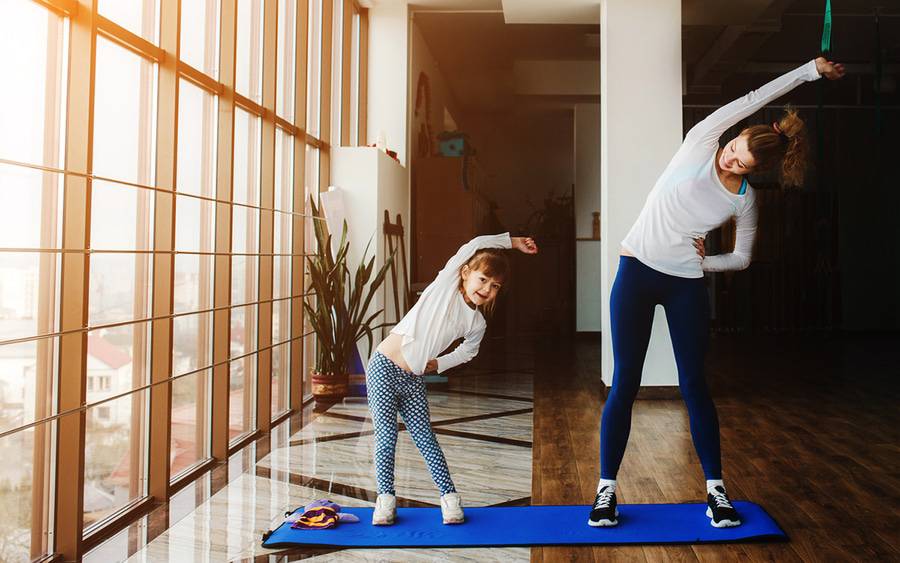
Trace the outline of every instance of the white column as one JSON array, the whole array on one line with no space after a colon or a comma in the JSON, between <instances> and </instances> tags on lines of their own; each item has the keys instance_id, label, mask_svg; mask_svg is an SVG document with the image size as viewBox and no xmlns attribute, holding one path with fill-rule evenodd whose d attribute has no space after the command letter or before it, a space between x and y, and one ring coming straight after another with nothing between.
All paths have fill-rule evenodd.
<instances>
[{"instance_id":1,"label":"white column","mask_svg":"<svg viewBox=\"0 0 900 563\"><path fill-rule=\"evenodd\" d=\"M609 293L617 271L621 241L631 227L656 179L678 148L682 139L681 0L602 0L601 7L601 253L602 323L603 327L602 378L607 385L612 383L613 363L610 334ZM646 386L677 385L677 377L671 345L662 309L657 307L651 340L646 359L642 383Z\"/></svg>"},{"instance_id":2,"label":"white column","mask_svg":"<svg viewBox=\"0 0 900 563\"><path fill-rule=\"evenodd\" d=\"M600 105L595 104L576 104L574 109L575 155L575 178L574 201L576 245L576 331L581 332L601 332L601 289L601 240L583 240L592 237L593 225L593 212L600 211L601 199L600 164L601 160L600 145Z\"/></svg>"},{"instance_id":3,"label":"white column","mask_svg":"<svg viewBox=\"0 0 900 563\"><path fill-rule=\"evenodd\" d=\"M380 134L384 134L387 149L396 151L401 164L407 166L407 128L409 45L409 8L406 0L381 0L369 9L368 81L367 144L373 144Z\"/></svg>"}]
</instances>

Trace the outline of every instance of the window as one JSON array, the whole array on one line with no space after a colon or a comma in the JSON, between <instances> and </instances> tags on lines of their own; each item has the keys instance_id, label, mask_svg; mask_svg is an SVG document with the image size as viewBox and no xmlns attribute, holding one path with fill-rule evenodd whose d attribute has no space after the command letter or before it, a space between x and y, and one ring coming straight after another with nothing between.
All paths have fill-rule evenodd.
<instances>
[{"instance_id":1,"label":"window","mask_svg":"<svg viewBox=\"0 0 900 563\"><path fill-rule=\"evenodd\" d=\"M320 132L322 52L322 0L308 0L308 42L307 81L307 130L313 137L319 137Z\"/></svg>"},{"instance_id":2,"label":"window","mask_svg":"<svg viewBox=\"0 0 900 563\"><path fill-rule=\"evenodd\" d=\"M257 350L258 305L254 304L241 307L235 307L231 309L230 352L233 359L230 364L229 397L229 437L235 441L254 429L256 422L255 414L256 398L255 392L257 357L253 352Z\"/></svg>"},{"instance_id":3,"label":"window","mask_svg":"<svg viewBox=\"0 0 900 563\"><path fill-rule=\"evenodd\" d=\"M211 443L211 422L210 383L213 352L213 312L215 231L215 201L217 110L218 100L215 95L181 78L179 100L176 205L173 310L176 315L172 324L172 391L170 442L170 476L174 480L209 458ZM216 29L217 13L213 14L189 14L190 19L207 23L207 34ZM196 2L182 5L182 21L185 21L185 9L194 10L203 5L206 11L217 7L217 2ZM204 58L205 72L212 74L214 56ZM208 37L200 45L208 55L212 50L212 39ZM188 36L182 33L182 45Z\"/></svg>"},{"instance_id":4,"label":"window","mask_svg":"<svg viewBox=\"0 0 900 563\"><path fill-rule=\"evenodd\" d=\"M97 39L94 113L93 172L102 177L145 185L153 185L155 115L156 65L102 37Z\"/></svg>"},{"instance_id":5,"label":"window","mask_svg":"<svg viewBox=\"0 0 900 563\"><path fill-rule=\"evenodd\" d=\"M257 103L262 103L263 16L265 2L261 0L237 0L237 31L235 81L235 91Z\"/></svg>"},{"instance_id":6,"label":"window","mask_svg":"<svg viewBox=\"0 0 900 563\"><path fill-rule=\"evenodd\" d=\"M97 9L101 16L105 17L129 31L153 43L157 43L158 33L158 23L159 7L158 0L98 0Z\"/></svg>"},{"instance_id":7,"label":"window","mask_svg":"<svg viewBox=\"0 0 900 563\"><path fill-rule=\"evenodd\" d=\"M365 143L365 126L361 115L365 94L365 78L362 72L367 63L367 12L361 9L355 0L331 0L333 5L332 48L332 64L335 69L332 73L331 118L332 127L331 144L346 146L354 146Z\"/></svg>"},{"instance_id":8,"label":"window","mask_svg":"<svg viewBox=\"0 0 900 563\"><path fill-rule=\"evenodd\" d=\"M276 131L275 158L274 229L273 242L273 298L277 299L291 296L291 265L293 226L293 170L294 138L286 134L279 127Z\"/></svg>"},{"instance_id":9,"label":"window","mask_svg":"<svg viewBox=\"0 0 900 563\"><path fill-rule=\"evenodd\" d=\"M364 144L364 140L360 138L360 106L360 68L362 55L361 50L361 16L358 8L354 2L353 7L350 47L350 83L348 87L350 91L349 96L349 106L346 111L349 122L349 129L350 137L347 144L354 145Z\"/></svg>"},{"instance_id":10,"label":"window","mask_svg":"<svg viewBox=\"0 0 900 563\"><path fill-rule=\"evenodd\" d=\"M297 34L296 10L297 4L295 0L278 0L277 68L277 77L276 110L277 114L293 124L294 119L295 91L295 65Z\"/></svg>"},{"instance_id":11,"label":"window","mask_svg":"<svg viewBox=\"0 0 900 563\"><path fill-rule=\"evenodd\" d=\"M104 519L130 502L146 495L146 435L142 428L135 427L135 421L141 422L146 418L147 404L147 392L139 391L133 394L87 409L86 419L84 485L84 528L88 530L102 524Z\"/></svg>"},{"instance_id":12,"label":"window","mask_svg":"<svg viewBox=\"0 0 900 563\"><path fill-rule=\"evenodd\" d=\"M0 455L22 460L0 478L0 504L10 508L0 531L0 560L32 560L57 552L65 559L77 559L79 549L123 528L151 491L164 491L214 455L223 460L245 436L301 405L292 403L292 384L309 396L309 368L314 364L315 342L299 305L305 284L302 255L314 248L307 200L327 180L330 144L322 135L332 130L332 92L353 85L366 63L357 54L365 33L364 12L353 2L329 0L197 0L179 2L177 11L159 0L99 0L94 4L52 0L7 0L0 5L0 51L17 55L0 58L0 76L15 87L0 89L0 185L4 190L0 235L0 401ZM348 104L342 91L337 112L351 116L365 103L363 89ZM261 255L262 227L272 213L272 248ZM163 381L151 381L151 359L172 367ZM171 398L166 416L149 418L152 401ZM271 377L260 373L259 350L271 350ZM271 382L271 404L258 405L259 385ZM84 521L55 517L63 504L67 513L82 508ZM271 305L271 342L258 323ZM334 56L336 37L342 58L352 54L350 74ZM264 29L274 29L275 50L264 50ZM261 300L260 280L272 280L271 299ZM276 84L272 101L261 98L265 83ZM169 458L168 472L147 461ZM227 386L228 403L210 400ZM169 423L169 432L150 432L152 425ZM297 107L298 92L306 94L306 107ZM79 480L56 480L55 475L79 475ZM213 370L227 370L227 377L213 379ZM161 393L159 383L170 385L171 396ZM232 87L238 95L222 97Z\"/></svg>"},{"instance_id":13,"label":"window","mask_svg":"<svg viewBox=\"0 0 900 563\"><path fill-rule=\"evenodd\" d=\"M349 58L345 66L344 55L350 55L349 45L344 45L344 20L347 16L344 9L346 2L342 0L324 0L332 3L331 54L332 77L331 86L331 115L327 116L331 121L331 134L330 143L338 147L344 144L349 144L342 133L343 118L345 113L343 99L344 87L350 85L347 80L349 72Z\"/></svg>"},{"instance_id":14,"label":"window","mask_svg":"<svg viewBox=\"0 0 900 563\"><path fill-rule=\"evenodd\" d=\"M304 208L306 217L304 238L305 242L304 253L310 254L316 251L316 245L313 221L311 214L310 197L315 197L319 190L320 177L319 172L319 149L308 145L306 149L306 168ZM310 335L304 340L303 351L304 364L302 370L304 375L303 382L303 397L312 396L311 379L308 375L315 365L316 339L312 332L312 327L304 316L304 334ZM314 300L314 296L307 298Z\"/></svg>"},{"instance_id":15,"label":"window","mask_svg":"<svg viewBox=\"0 0 900 563\"><path fill-rule=\"evenodd\" d=\"M53 336L59 329L61 254L53 251L61 248L63 175L58 171L63 159L69 26L66 19L33 2L4 2L0 8L0 50L8 55L0 58L0 71L5 83L16 87L0 88L0 184L3 188L3 204L0 211L0 299L0 431L15 431L0 440L0 457L17 461L8 465L0 482L0 504L5 508L4 525L0 533L0 560L28 560L52 553L54 474L53 464L55 421L26 426L55 414L59 358L58 337ZM24 165L43 165L51 170L34 170Z\"/></svg>"},{"instance_id":16,"label":"window","mask_svg":"<svg viewBox=\"0 0 900 563\"><path fill-rule=\"evenodd\" d=\"M219 0L193 0L180 3L181 17L180 55L181 60L198 70L214 78L218 78L219 19L220 9Z\"/></svg>"}]
</instances>

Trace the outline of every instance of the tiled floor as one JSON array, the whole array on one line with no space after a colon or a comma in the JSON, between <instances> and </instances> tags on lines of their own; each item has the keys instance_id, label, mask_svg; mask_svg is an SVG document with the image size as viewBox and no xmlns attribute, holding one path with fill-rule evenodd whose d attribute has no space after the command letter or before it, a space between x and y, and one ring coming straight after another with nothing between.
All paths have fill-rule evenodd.
<instances>
[{"instance_id":1,"label":"tiled floor","mask_svg":"<svg viewBox=\"0 0 900 563\"><path fill-rule=\"evenodd\" d=\"M322 496L347 505L366 506L375 501L371 427L364 403L351 399L316 417L295 416L183 489L161 506L87 555L85 561L243 561L279 563L301 559L319 561L709 561L896 561L900 517L888 508L900 496L898 410L900 380L896 376L896 336L714 337L707 368L722 427L722 444L729 489L735 498L752 500L763 505L791 536L790 542L706 545L563 546L516 549L365 550L270 552L260 548L261 533L276 525L282 513ZM429 389L435 427L466 505L517 504L585 504L591 501L598 473L599 423L602 402L597 343L548 339L542 343L487 349L446 387ZM620 471L620 500L624 503L695 502L704 498L702 473L691 442L687 413L681 400L652 400L636 402L629 448ZM439 500L422 461L405 432L401 434L397 459L397 490L401 506L432 506Z\"/></svg>"},{"instance_id":2,"label":"tiled floor","mask_svg":"<svg viewBox=\"0 0 900 563\"><path fill-rule=\"evenodd\" d=\"M279 553L261 548L261 533L278 525L284 513L318 498L327 498L346 506L372 506L375 496L372 426L364 400L350 398L291 433L286 423L272 432L266 453L252 446L217 477L204 478L174 496L161 525L153 523L154 513L90 552L84 561L189 561L280 560ZM530 504L532 477L532 373L528 370L501 373L476 367L444 386L428 390L433 424L465 506L488 506L498 504ZM285 559L344 561L428 561L447 559L458 561L527 561L531 557L529 548L475 549L292 551ZM399 506L437 506L440 498L423 461L406 431L402 431L398 442L395 474ZM218 488L209 481L216 479L220 482Z\"/></svg>"}]
</instances>

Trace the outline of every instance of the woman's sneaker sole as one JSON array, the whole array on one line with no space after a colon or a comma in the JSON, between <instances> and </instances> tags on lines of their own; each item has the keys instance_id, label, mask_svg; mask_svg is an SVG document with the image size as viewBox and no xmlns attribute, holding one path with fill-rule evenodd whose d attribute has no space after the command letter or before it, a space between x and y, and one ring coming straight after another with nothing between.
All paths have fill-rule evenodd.
<instances>
[{"instance_id":1,"label":"woman's sneaker sole","mask_svg":"<svg viewBox=\"0 0 900 563\"><path fill-rule=\"evenodd\" d=\"M598 521L594 521L589 519L588 521L588 525L594 527L609 527L618 525L618 520L602 519ZM619 513L616 508L615 516L618 517Z\"/></svg>"},{"instance_id":2,"label":"woman's sneaker sole","mask_svg":"<svg viewBox=\"0 0 900 563\"><path fill-rule=\"evenodd\" d=\"M741 525L741 520L735 521L725 519L717 523L712 518L713 516L711 508L707 507L706 514L707 517L710 518L710 524L714 527L720 528L729 527L735 527Z\"/></svg>"}]
</instances>

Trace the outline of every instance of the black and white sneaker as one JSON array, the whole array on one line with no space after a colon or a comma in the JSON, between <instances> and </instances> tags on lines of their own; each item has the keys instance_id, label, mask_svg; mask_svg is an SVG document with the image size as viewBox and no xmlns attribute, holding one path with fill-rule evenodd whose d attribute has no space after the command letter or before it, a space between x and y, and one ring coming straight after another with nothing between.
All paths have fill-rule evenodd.
<instances>
[{"instance_id":1,"label":"black and white sneaker","mask_svg":"<svg viewBox=\"0 0 900 563\"><path fill-rule=\"evenodd\" d=\"M615 491L608 486L603 486L597 494L589 517L588 524L593 527L614 526L618 524L617 518L619 514L617 508L617 504Z\"/></svg>"},{"instance_id":2,"label":"black and white sneaker","mask_svg":"<svg viewBox=\"0 0 900 563\"><path fill-rule=\"evenodd\" d=\"M723 486L714 486L715 493L708 492L706 516L711 519L711 525L718 528L739 526L741 522L739 515L732 505Z\"/></svg>"}]
</instances>

